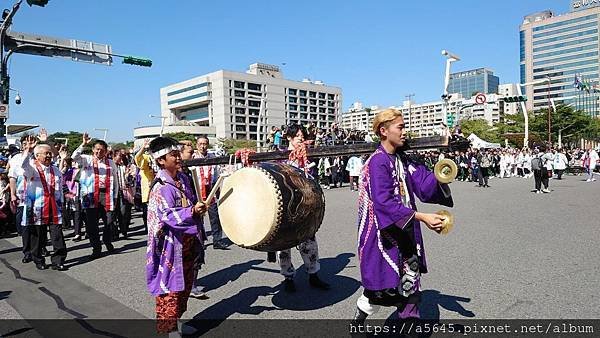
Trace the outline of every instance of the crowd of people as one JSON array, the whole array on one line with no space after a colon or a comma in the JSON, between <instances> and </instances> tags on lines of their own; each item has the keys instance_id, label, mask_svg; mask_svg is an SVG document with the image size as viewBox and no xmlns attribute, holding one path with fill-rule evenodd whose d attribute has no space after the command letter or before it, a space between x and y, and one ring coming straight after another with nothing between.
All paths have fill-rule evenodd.
<instances>
[{"instance_id":1,"label":"crowd of people","mask_svg":"<svg viewBox=\"0 0 600 338\"><path fill-rule=\"evenodd\" d=\"M70 154L66 146L49 142L47 132L43 128L37 136L27 135L21 138L19 147L10 147L0 158L0 236L16 231L22 240L23 264L34 263L38 270L47 270L46 257L50 256L50 268L61 271L68 269L65 263L68 252L65 237L71 237L74 243L88 239L91 249L89 261L115 252L114 242L129 236L133 210L140 210L148 242L146 273L149 291L155 298L159 332L169 332L177 329L177 320L185 312L188 296L202 297L203 293L195 283L200 267L204 263L207 234L203 222L206 213L209 217L213 249L225 250L232 244L222 232L216 201L207 199L220 174L221 166L202 166L192 170L181 165L183 160L216 156L211 152L208 137L198 137L195 143L189 141L179 142L167 137L158 137L137 149L112 149L103 140L93 140L84 132L81 144ZM415 212L413 192L420 199L451 206L452 201L445 185L438 185L430 172L438 161L445 158L454 160L459 169L458 180L477 182L477 187L489 187L489 177L506 178L510 177L535 178L535 193L549 193L548 179L553 176L560 180L567 169L578 169L587 175L587 182L593 182L599 154L593 149L559 149L541 146L531 149L471 149L449 153L432 151L409 154L396 153L396 159L390 161L390 155L405 143L406 134L400 112L390 110L378 115L381 121L374 123L374 131L381 140L379 148L370 156L364 155L323 157L318 159L290 160L286 163L303 169L307 176L318 181L324 189L341 187L348 181L350 190L359 191L359 199L375 208L359 210L359 216L372 220L361 226L382 228L374 223L396 220L416 231L420 220L432 230L440 232L443 216ZM296 124L281 128L273 128L272 143L275 149L296 152L303 147L365 141L365 135L354 132L347 133L335 126L328 130L311 129ZM362 258L363 250L372 251L375 244L368 235L359 238L364 293L358 301L357 318L362 319L372 313L375 305L382 305L381 291L392 292L386 286L386 276L372 277ZM331 286L317 276L320 269L317 238L313 236L297 246L309 275L309 285L326 291ZM393 301L418 293L420 253L411 252L396 262L408 274L411 287L401 294L390 295ZM296 292L290 249L277 252L285 292ZM398 308L400 316L418 317L418 307L409 301ZM390 200L379 194L389 193L397 197L399 205L388 205ZM399 177L403 180L387 185L381 182ZM74 229L70 235L64 237L63 229ZM374 211L377 217L366 215ZM271 262L276 253L270 253Z\"/></svg>"}]
</instances>

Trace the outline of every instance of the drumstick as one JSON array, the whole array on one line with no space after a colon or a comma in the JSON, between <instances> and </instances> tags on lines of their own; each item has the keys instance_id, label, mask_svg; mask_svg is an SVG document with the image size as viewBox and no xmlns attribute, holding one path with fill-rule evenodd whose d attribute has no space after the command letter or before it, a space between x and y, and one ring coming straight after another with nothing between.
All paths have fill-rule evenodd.
<instances>
[{"instance_id":1,"label":"drumstick","mask_svg":"<svg viewBox=\"0 0 600 338\"><path fill-rule=\"evenodd\" d=\"M217 191L219 189L222 182L225 177L229 175L225 174L221 174L223 175L220 175L216 183L215 183L206 199L206 200L202 202L207 206L208 206L213 203L212 202L213 198Z\"/></svg>"}]
</instances>

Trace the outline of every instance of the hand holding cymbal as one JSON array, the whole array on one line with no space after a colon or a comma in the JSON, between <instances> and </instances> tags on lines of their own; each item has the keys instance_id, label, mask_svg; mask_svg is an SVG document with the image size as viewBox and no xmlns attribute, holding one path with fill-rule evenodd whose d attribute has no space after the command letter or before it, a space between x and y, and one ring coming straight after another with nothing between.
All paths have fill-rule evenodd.
<instances>
[{"instance_id":1,"label":"hand holding cymbal","mask_svg":"<svg viewBox=\"0 0 600 338\"><path fill-rule=\"evenodd\" d=\"M442 222L443 228L442 226L442 230L438 233L445 235L449 233L453 227L454 225L454 216L449 212L445 210L441 210L437 212L436 213L444 218Z\"/></svg>"}]
</instances>

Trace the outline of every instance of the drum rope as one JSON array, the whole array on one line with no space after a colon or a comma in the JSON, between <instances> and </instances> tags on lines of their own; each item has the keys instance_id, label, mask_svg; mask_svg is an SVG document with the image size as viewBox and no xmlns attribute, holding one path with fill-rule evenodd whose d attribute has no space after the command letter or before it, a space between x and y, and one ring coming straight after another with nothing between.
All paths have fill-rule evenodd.
<instances>
[{"instance_id":1,"label":"drum rope","mask_svg":"<svg viewBox=\"0 0 600 338\"><path fill-rule=\"evenodd\" d=\"M256 153L257 152L249 148L241 148L243 149L238 149L235 153L235 157L240 159L241 162L244 167L251 165L251 160L250 162L249 156Z\"/></svg>"}]
</instances>

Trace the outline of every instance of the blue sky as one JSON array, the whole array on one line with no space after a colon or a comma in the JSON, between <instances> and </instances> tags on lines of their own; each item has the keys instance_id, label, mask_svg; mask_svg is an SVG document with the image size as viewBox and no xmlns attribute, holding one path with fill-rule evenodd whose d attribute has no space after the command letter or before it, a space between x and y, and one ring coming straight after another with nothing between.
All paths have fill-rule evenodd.
<instances>
[{"instance_id":1,"label":"blue sky","mask_svg":"<svg viewBox=\"0 0 600 338\"><path fill-rule=\"evenodd\" d=\"M286 78L298 80L307 77L343 88L344 111L357 99L368 105L400 105L406 94L414 93L416 102L437 100L442 93L444 64L440 51L446 48L463 59L453 64L452 72L486 66L493 69L503 83L518 81L518 28L525 15L548 8L559 14L569 11L570 0L441 1L356 1L350 0L312 1L213 1L105 0L101 1L51 0L45 8L23 5L12 22L14 31L91 41L110 44L114 52L151 58L155 64L150 68L122 65L119 58L111 67L19 54L13 55L10 63L11 87L18 90L23 100L19 107L11 101L9 123L37 123L50 131L89 131L95 138L103 135L93 128L109 128L108 141L133 140L133 127L160 123L147 115L160 113L159 89L163 86L221 69L245 71L250 63L259 62L280 65ZM13 0L1 2L4 8L12 5Z\"/></svg>"}]
</instances>

